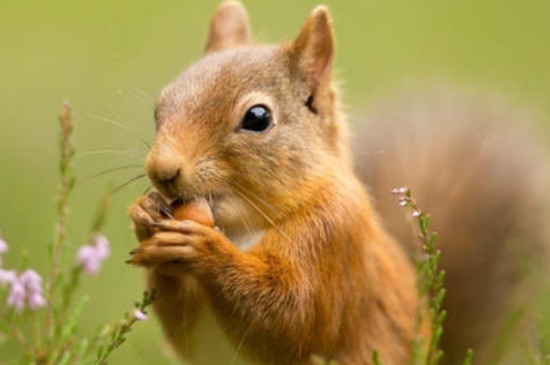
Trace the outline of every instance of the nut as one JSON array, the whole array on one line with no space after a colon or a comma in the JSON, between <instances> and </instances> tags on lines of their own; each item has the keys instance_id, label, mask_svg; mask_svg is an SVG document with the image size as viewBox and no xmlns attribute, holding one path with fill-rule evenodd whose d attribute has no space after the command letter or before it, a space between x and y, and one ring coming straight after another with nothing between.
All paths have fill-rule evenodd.
<instances>
[{"instance_id":1,"label":"nut","mask_svg":"<svg viewBox=\"0 0 550 365\"><path fill-rule=\"evenodd\" d=\"M181 204L181 202L175 203L172 204L172 214L175 219L180 220L191 220L203 225L213 228L214 226L214 220L212 212L209 205L205 199L197 199L192 201Z\"/></svg>"}]
</instances>

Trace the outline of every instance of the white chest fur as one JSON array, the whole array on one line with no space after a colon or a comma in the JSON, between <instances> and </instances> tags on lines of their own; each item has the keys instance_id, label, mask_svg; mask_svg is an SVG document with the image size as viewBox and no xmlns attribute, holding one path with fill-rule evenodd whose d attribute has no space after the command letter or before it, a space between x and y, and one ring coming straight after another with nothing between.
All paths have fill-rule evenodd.
<instances>
[{"instance_id":1,"label":"white chest fur","mask_svg":"<svg viewBox=\"0 0 550 365\"><path fill-rule=\"evenodd\" d=\"M257 230L253 231L249 231L245 233L228 237L239 249L246 252L250 249L262 238L265 233L265 230Z\"/></svg>"}]
</instances>

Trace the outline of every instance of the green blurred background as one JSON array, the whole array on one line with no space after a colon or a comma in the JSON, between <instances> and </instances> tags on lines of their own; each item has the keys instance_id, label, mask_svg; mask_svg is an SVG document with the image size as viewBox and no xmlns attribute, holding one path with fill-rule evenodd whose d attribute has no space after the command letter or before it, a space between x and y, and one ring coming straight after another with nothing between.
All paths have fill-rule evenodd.
<instances>
[{"instance_id":1,"label":"green blurred background","mask_svg":"<svg viewBox=\"0 0 550 365\"><path fill-rule=\"evenodd\" d=\"M55 213L54 198L58 183L57 114L62 100L69 100L75 111L75 142L78 152L75 163L78 185L71 200L70 229L72 250L83 243L98 199L109 183L119 184L142 171L138 168L117 171L93 180L90 176L113 167L142 163L146 149L140 140L151 141L154 135L152 113L156 96L161 88L201 54L209 20L219 1L69 0L34 1L30 0L0 0L0 230L12 249L5 259L6 266L18 265L25 251L32 265L44 274L46 266L46 246L53 236ZM337 69L343 84L345 102L352 113L377 95L390 93L405 81L444 79L472 87L496 91L535 111L545 120L550 112L550 2L546 0L362 0L325 1L333 13L338 42ZM125 209L148 185L144 179L117 193L105 231L111 242L113 254L100 274L86 279L82 289L90 294L90 302L85 312L84 329L91 329L100 323L112 322L140 296L143 279L141 273L122 263L134 243ZM276 42L293 37L317 1L280 0L276 1L245 1L256 39L265 42ZM170 363L170 356L162 340L155 321L150 321L137 329L126 346L114 355L112 364L131 364ZM223 362L232 353L213 348L205 355L214 364ZM0 351L0 363L14 355L13 349L4 346Z\"/></svg>"}]
</instances>

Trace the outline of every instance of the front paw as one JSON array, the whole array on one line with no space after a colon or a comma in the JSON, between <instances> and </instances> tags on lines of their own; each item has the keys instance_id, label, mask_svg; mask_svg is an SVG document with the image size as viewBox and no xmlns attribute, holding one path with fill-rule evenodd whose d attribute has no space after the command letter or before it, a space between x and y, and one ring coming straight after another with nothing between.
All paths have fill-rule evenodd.
<instances>
[{"instance_id":1,"label":"front paw","mask_svg":"<svg viewBox=\"0 0 550 365\"><path fill-rule=\"evenodd\" d=\"M152 192L141 197L130 207L129 212L138 241L142 242L150 238L157 230L154 226L155 223L169 216L170 216L170 208L159 192Z\"/></svg>"},{"instance_id":2,"label":"front paw","mask_svg":"<svg viewBox=\"0 0 550 365\"><path fill-rule=\"evenodd\" d=\"M156 228L160 231L153 234L149 239L142 242L140 246L129 253L133 256L127 263L145 267L163 267L161 266L179 267L183 272L193 267L196 263L206 259L210 256L217 255L227 243L227 239L222 233L217 230L192 221L163 220L152 224Z\"/></svg>"}]
</instances>

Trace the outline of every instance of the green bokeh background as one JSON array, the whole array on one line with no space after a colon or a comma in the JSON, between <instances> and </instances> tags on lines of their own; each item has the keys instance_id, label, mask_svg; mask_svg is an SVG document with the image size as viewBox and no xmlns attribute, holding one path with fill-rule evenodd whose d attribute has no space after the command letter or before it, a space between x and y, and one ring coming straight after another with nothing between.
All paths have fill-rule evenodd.
<instances>
[{"instance_id":1,"label":"green bokeh background","mask_svg":"<svg viewBox=\"0 0 550 365\"><path fill-rule=\"evenodd\" d=\"M70 228L72 250L67 260L72 260L73 250L85 241L96 202L109 183L118 184L141 172L140 168L118 171L96 179L89 179L93 174L117 166L142 163L146 149L140 140L151 141L153 137L152 109L159 90L202 53L208 21L219 1L136 0L132 1L84 0L0 0L0 230L13 249L5 258L6 266L19 264L25 251L32 265L44 274L47 263L46 246L53 236L55 213L54 198L58 183L57 114L62 100L69 100L75 111L75 142L78 152L74 162L78 183L71 201ZM326 1L333 13L338 42L337 69L339 78L343 80L344 100L352 112L378 94L389 94L404 81L444 79L473 87L496 91L536 111L546 121L550 110L550 2L546 0L364 0ZM134 243L125 209L148 185L143 180L124 189L116 196L105 231L112 244L113 255L99 275L86 279L82 289L91 296L84 316L83 329L90 329L100 323L112 322L140 296L143 275L122 263ZM276 42L293 37L317 1L280 0L276 1L246 1L256 39L265 42ZM137 329L126 346L113 357L113 364L133 364L168 363L170 356L160 356L166 350L155 322L151 320ZM208 353L212 364L227 362L216 348ZM0 364L15 354L10 346L0 348ZM98 153L107 150L122 151L117 153Z\"/></svg>"}]
</instances>

